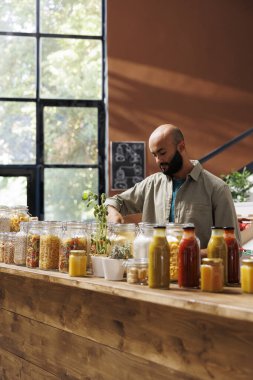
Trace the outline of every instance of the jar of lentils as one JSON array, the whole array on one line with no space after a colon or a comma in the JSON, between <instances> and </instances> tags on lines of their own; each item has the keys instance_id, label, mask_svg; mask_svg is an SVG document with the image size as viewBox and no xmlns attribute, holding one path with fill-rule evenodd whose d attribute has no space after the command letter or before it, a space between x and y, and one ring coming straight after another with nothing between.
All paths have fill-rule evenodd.
<instances>
[{"instance_id":1,"label":"jar of lentils","mask_svg":"<svg viewBox=\"0 0 253 380\"><path fill-rule=\"evenodd\" d=\"M0 232L10 232L10 209L6 206L0 205Z\"/></svg>"},{"instance_id":2,"label":"jar of lentils","mask_svg":"<svg viewBox=\"0 0 253 380\"><path fill-rule=\"evenodd\" d=\"M16 233L15 243L14 258L14 263L17 265L25 265L26 263L27 243L28 222L20 222L20 231Z\"/></svg>"}]
</instances>

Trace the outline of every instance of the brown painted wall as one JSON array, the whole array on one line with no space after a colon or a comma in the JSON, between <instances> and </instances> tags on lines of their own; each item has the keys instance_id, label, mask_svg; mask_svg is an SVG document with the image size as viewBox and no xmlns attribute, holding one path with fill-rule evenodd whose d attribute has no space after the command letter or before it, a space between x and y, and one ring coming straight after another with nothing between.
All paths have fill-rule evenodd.
<instances>
[{"instance_id":1,"label":"brown painted wall","mask_svg":"<svg viewBox=\"0 0 253 380\"><path fill-rule=\"evenodd\" d=\"M153 129L161 123L173 123L183 129L188 151L192 158L198 159L253 126L253 0L107 0L108 42L109 126L109 141L146 141ZM238 169L253 161L253 134L219 156L207 162L204 166L217 175ZM147 148L147 175L158 170Z\"/></svg>"}]
</instances>

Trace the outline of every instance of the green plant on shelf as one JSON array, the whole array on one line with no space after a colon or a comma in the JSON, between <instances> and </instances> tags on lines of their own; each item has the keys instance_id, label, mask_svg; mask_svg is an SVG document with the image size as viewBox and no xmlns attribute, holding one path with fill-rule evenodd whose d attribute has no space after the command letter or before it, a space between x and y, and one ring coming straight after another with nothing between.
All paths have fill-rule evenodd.
<instances>
[{"instance_id":1,"label":"green plant on shelf","mask_svg":"<svg viewBox=\"0 0 253 380\"><path fill-rule=\"evenodd\" d=\"M101 255L107 255L107 249L111 242L107 235L108 230L107 227L107 217L108 213L107 209L107 205L105 205L106 196L103 192L100 197L100 204L99 201L99 196L90 191L84 191L82 195L82 200L86 202L86 207L88 208L93 207L93 214L97 223L97 227L94 234L91 235L91 244L95 246L95 250L96 254Z\"/></svg>"},{"instance_id":2,"label":"green plant on shelf","mask_svg":"<svg viewBox=\"0 0 253 380\"><path fill-rule=\"evenodd\" d=\"M131 250L130 243L127 243L123 245L114 245L110 254L110 258L115 259L128 259L133 257L131 253Z\"/></svg>"},{"instance_id":3,"label":"green plant on shelf","mask_svg":"<svg viewBox=\"0 0 253 380\"><path fill-rule=\"evenodd\" d=\"M224 181L229 186L232 196L232 197L235 202L242 202L246 201L249 197L249 191L253 184L251 180L249 178L252 174L245 166L244 168L241 172L237 171L234 171L226 175L221 175L221 177Z\"/></svg>"}]
</instances>

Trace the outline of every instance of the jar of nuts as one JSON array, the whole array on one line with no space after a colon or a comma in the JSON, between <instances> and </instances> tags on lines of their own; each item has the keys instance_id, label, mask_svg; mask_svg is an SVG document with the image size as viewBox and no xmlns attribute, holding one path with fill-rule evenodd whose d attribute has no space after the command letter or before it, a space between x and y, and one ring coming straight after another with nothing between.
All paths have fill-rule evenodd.
<instances>
[{"instance_id":1,"label":"jar of nuts","mask_svg":"<svg viewBox=\"0 0 253 380\"><path fill-rule=\"evenodd\" d=\"M148 259L146 258L141 258L139 259L128 259L126 263L127 269L127 282L130 284L148 285Z\"/></svg>"},{"instance_id":2,"label":"jar of nuts","mask_svg":"<svg viewBox=\"0 0 253 380\"><path fill-rule=\"evenodd\" d=\"M183 224L169 223L167 224L166 225L166 235L170 248L170 282L174 282L178 280L178 255L179 245L182 238L183 232Z\"/></svg>"}]
</instances>

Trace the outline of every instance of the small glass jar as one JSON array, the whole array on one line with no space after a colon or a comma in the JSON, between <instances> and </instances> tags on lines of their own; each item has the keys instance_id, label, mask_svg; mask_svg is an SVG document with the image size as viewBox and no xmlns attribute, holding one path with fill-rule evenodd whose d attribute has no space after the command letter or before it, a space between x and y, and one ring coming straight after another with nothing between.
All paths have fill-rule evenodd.
<instances>
[{"instance_id":1,"label":"small glass jar","mask_svg":"<svg viewBox=\"0 0 253 380\"><path fill-rule=\"evenodd\" d=\"M39 262L40 242L40 237L42 233L43 229L45 225L45 222L41 221L30 221L28 226L27 243L27 244L26 267L31 268L35 268L39 266Z\"/></svg>"},{"instance_id":2,"label":"small glass jar","mask_svg":"<svg viewBox=\"0 0 253 380\"><path fill-rule=\"evenodd\" d=\"M253 293L253 258L247 258L249 259L244 259L242 260L241 271L241 287L243 292L248 293Z\"/></svg>"},{"instance_id":3,"label":"small glass jar","mask_svg":"<svg viewBox=\"0 0 253 380\"><path fill-rule=\"evenodd\" d=\"M167 224L166 225L166 234L167 240L169 244L170 250L170 281L173 282L178 281L178 259L179 245L181 241L183 234L183 230L184 224L169 223Z\"/></svg>"},{"instance_id":4,"label":"small glass jar","mask_svg":"<svg viewBox=\"0 0 253 380\"><path fill-rule=\"evenodd\" d=\"M202 259L201 272L201 289L202 291L211 292L220 292L223 290L224 278L224 271L222 259L218 258L204 258Z\"/></svg>"},{"instance_id":5,"label":"small glass jar","mask_svg":"<svg viewBox=\"0 0 253 380\"><path fill-rule=\"evenodd\" d=\"M39 268L43 270L51 270L58 269L59 265L59 258L60 244L62 233L62 222L47 221L44 226L42 233L40 237L40 241L39 264Z\"/></svg>"},{"instance_id":6,"label":"small glass jar","mask_svg":"<svg viewBox=\"0 0 253 380\"><path fill-rule=\"evenodd\" d=\"M228 279L228 251L226 243L224 237L224 228L222 227L212 227L212 230L210 239L208 243L207 250L207 254L208 258L220 258L223 260L224 270L224 283L226 283L227 285Z\"/></svg>"},{"instance_id":7,"label":"small glass jar","mask_svg":"<svg viewBox=\"0 0 253 380\"><path fill-rule=\"evenodd\" d=\"M20 230L20 222L28 222L29 220L28 206L24 205L19 205L12 207L10 213L10 231L13 232L19 232Z\"/></svg>"},{"instance_id":8,"label":"small glass jar","mask_svg":"<svg viewBox=\"0 0 253 380\"><path fill-rule=\"evenodd\" d=\"M4 262L4 247L7 236L7 233L0 232L0 262Z\"/></svg>"},{"instance_id":9,"label":"small glass jar","mask_svg":"<svg viewBox=\"0 0 253 380\"><path fill-rule=\"evenodd\" d=\"M87 260L86 251L84 250L72 250L70 251L69 260L69 275L72 276L85 276L86 274L86 268Z\"/></svg>"},{"instance_id":10,"label":"small glass jar","mask_svg":"<svg viewBox=\"0 0 253 380\"><path fill-rule=\"evenodd\" d=\"M135 259L130 259L126 261L127 273L127 283L132 284L144 285L148 285L148 258L133 258Z\"/></svg>"},{"instance_id":11,"label":"small glass jar","mask_svg":"<svg viewBox=\"0 0 253 380\"><path fill-rule=\"evenodd\" d=\"M133 254L134 258L139 259L144 258L148 258L149 247L151 242L153 238L153 228L156 224L143 223L139 223L138 228L139 226L139 231L136 237L133 242Z\"/></svg>"},{"instance_id":12,"label":"small glass jar","mask_svg":"<svg viewBox=\"0 0 253 380\"><path fill-rule=\"evenodd\" d=\"M4 246L4 263L9 264L14 264L14 260L15 244L16 233L12 232L10 232L6 234L6 238Z\"/></svg>"},{"instance_id":13,"label":"small glass jar","mask_svg":"<svg viewBox=\"0 0 253 380\"><path fill-rule=\"evenodd\" d=\"M63 231L60 247L59 258L59 271L65 273L69 273L69 256L71 250L83 250L87 253L87 223L83 222L67 222Z\"/></svg>"},{"instance_id":14,"label":"small glass jar","mask_svg":"<svg viewBox=\"0 0 253 380\"><path fill-rule=\"evenodd\" d=\"M14 258L14 263L17 265L25 265L26 263L27 244L27 240L28 222L20 222L20 231L16 233L15 245Z\"/></svg>"},{"instance_id":15,"label":"small glass jar","mask_svg":"<svg viewBox=\"0 0 253 380\"><path fill-rule=\"evenodd\" d=\"M0 232L10 232L10 211L9 207L1 205L0 206Z\"/></svg>"},{"instance_id":16,"label":"small glass jar","mask_svg":"<svg viewBox=\"0 0 253 380\"><path fill-rule=\"evenodd\" d=\"M110 237L111 244L109 250L111 251L108 253L113 255L115 251L119 252L123 258L129 258L133 257L133 244L134 240L136 237L137 229L135 223L123 224L118 223L111 226L111 232L112 230Z\"/></svg>"}]
</instances>

